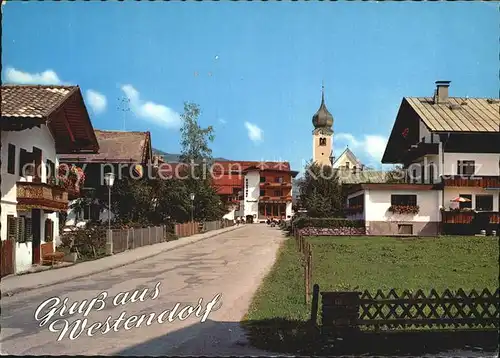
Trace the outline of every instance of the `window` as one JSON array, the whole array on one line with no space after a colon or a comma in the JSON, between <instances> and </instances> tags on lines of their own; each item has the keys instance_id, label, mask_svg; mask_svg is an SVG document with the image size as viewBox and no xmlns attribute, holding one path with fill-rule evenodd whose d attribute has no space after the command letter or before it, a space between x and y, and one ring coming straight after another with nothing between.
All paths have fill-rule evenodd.
<instances>
[{"instance_id":1,"label":"window","mask_svg":"<svg viewBox=\"0 0 500 358\"><path fill-rule=\"evenodd\" d=\"M265 196L265 190L260 190L260 196Z\"/></svg>"},{"instance_id":2,"label":"window","mask_svg":"<svg viewBox=\"0 0 500 358\"><path fill-rule=\"evenodd\" d=\"M23 216L15 217L12 215L7 215L7 228L8 238L20 242L32 241L32 222L31 218L27 218Z\"/></svg>"},{"instance_id":3,"label":"window","mask_svg":"<svg viewBox=\"0 0 500 358\"><path fill-rule=\"evenodd\" d=\"M15 174L15 160L16 150L16 146L12 144L9 144L8 147L8 155L7 172L10 174Z\"/></svg>"},{"instance_id":4,"label":"window","mask_svg":"<svg viewBox=\"0 0 500 358\"><path fill-rule=\"evenodd\" d=\"M364 195L359 195L348 199L348 207L356 207L363 206L364 202Z\"/></svg>"},{"instance_id":5,"label":"window","mask_svg":"<svg viewBox=\"0 0 500 358\"><path fill-rule=\"evenodd\" d=\"M417 169L413 169L413 172L411 180L412 178L412 183L416 183L417 181Z\"/></svg>"},{"instance_id":6,"label":"window","mask_svg":"<svg viewBox=\"0 0 500 358\"><path fill-rule=\"evenodd\" d=\"M346 162L345 164L345 168L348 169L349 169L350 166L350 162Z\"/></svg>"},{"instance_id":7,"label":"window","mask_svg":"<svg viewBox=\"0 0 500 358\"><path fill-rule=\"evenodd\" d=\"M56 177L55 168L55 163L48 159L46 161L46 175L47 181L48 183L48 179L51 177L55 178Z\"/></svg>"},{"instance_id":8,"label":"window","mask_svg":"<svg viewBox=\"0 0 500 358\"><path fill-rule=\"evenodd\" d=\"M422 183L423 184L425 180L425 167L422 163L421 165L421 172L420 183Z\"/></svg>"},{"instance_id":9,"label":"window","mask_svg":"<svg viewBox=\"0 0 500 358\"><path fill-rule=\"evenodd\" d=\"M29 176L33 176L35 171L34 168L34 163L32 155L32 153L28 152L24 149L20 148L19 165L19 175L23 177Z\"/></svg>"},{"instance_id":10,"label":"window","mask_svg":"<svg viewBox=\"0 0 500 358\"><path fill-rule=\"evenodd\" d=\"M260 178L260 183L264 183L266 180L266 178L262 176Z\"/></svg>"},{"instance_id":11,"label":"window","mask_svg":"<svg viewBox=\"0 0 500 358\"><path fill-rule=\"evenodd\" d=\"M283 177L275 177L274 179L275 183L282 183L283 181Z\"/></svg>"},{"instance_id":12,"label":"window","mask_svg":"<svg viewBox=\"0 0 500 358\"><path fill-rule=\"evenodd\" d=\"M413 225L409 224L398 224L398 234L405 235L412 235L413 233Z\"/></svg>"},{"instance_id":13,"label":"window","mask_svg":"<svg viewBox=\"0 0 500 358\"><path fill-rule=\"evenodd\" d=\"M280 190L274 190L274 196L282 196L282 191Z\"/></svg>"},{"instance_id":14,"label":"window","mask_svg":"<svg viewBox=\"0 0 500 358\"><path fill-rule=\"evenodd\" d=\"M44 230L45 236L45 242L51 242L53 239L53 221L47 218L45 221L45 232Z\"/></svg>"},{"instance_id":15,"label":"window","mask_svg":"<svg viewBox=\"0 0 500 358\"><path fill-rule=\"evenodd\" d=\"M417 195L391 195L391 205L404 206L416 206L417 204Z\"/></svg>"},{"instance_id":16,"label":"window","mask_svg":"<svg viewBox=\"0 0 500 358\"><path fill-rule=\"evenodd\" d=\"M459 194L459 197L461 197L465 199L467 199L470 201L463 202L459 202L459 208L462 209L472 209L472 195L468 194Z\"/></svg>"},{"instance_id":17,"label":"window","mask_svg":"<svg viewBox=\"0 0 500 358\"><path fill-rule=\"evenodd\" d=\"M326 146L326 138L320 138L319 141L319 145L322 146Z\"/></svg>"},{"instance_id":18,"label":"window","mask_svg":"<svg viewBox=\"0 0 500 358\"><path fill-rule=\"evenodd\" d=\"M434 184L434 165L431 161L429 169L429 182L430 184Z\"/></svg>"},{"instance_id":19,"label":"window","mask_svg":"<svg viewBox=\"0 0 500 358\"><path fill-rule=\"evenodd\" d=\"M493 195L476 195L476 210L479 211L493 211Z\"/></svg>"},{"instance_id":20,"label":"window","mask_svg":"<svg viewBox=\"0 0 500 358\"><path fill-rule=\"evenodd\" d=\"M457 163L458 175L463 175L470 176L475 174L475 161L471 160L465 160L463 161L458 161Z\"/></svg>"}]
</instances>

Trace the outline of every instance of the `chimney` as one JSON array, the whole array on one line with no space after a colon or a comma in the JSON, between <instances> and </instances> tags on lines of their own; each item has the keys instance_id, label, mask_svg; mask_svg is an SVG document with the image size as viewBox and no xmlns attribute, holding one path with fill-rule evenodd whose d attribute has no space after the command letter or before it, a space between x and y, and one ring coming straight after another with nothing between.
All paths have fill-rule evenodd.
<instances>
[{"instance_id":1,"label":"chimney","mask_svg":"<svg viewBox=\"0 0 500 358\"><path fill-rule=\"evenodd\" d=\"M434 103L438 104L447 103L448 100L450 81L436 81L435 84L436 84L436 88L434 96Z\"/></svg>"}]
</instances>

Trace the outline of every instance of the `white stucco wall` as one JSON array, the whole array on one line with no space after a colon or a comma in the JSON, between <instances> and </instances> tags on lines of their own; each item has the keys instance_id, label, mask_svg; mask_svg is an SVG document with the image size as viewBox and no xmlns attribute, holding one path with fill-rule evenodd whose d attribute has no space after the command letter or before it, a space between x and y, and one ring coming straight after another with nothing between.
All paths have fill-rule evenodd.
<instances>
[{"instance_id":1,"label":"white stucco wall","mask_svg":"<svg viewBox=\"0 0 500 358\"><path fill-rule=\"evenodd\" d=\"M81 213L80 218L77 222L76 217L77 217L76 212L74 209L69 208L67 212L66 223L65 221L65 226L72 226L81 227L85 226L85 225L88 220L84 220L84 213ZM108 220L108 210L109 209L105 208L100 212L99 216L99 220L102 222L107 222ZM70 201L68 206L71 207L71 205L75 203L78 199L75 200L71 201ZM114 218L114 215L112 211L110 213L110 218L111 222Z\"/></svg>"},{"instance_id":2,"label":"white stucco wall","mask_svg":"<svg viewBox=\"0 0 500 358\"><path fill-rule=\"evenodd\" d=\"M444 153L444 175L457 175L457 161L468 160L475 160L476 171L475 175L478 176L482 175L489 176L496 176L500 175L499 170L499 165L500 155L492 153Z\"/></svg>"},{"instance_id":3,"label":"white stucco wall","mask_svg":"<svg viewBox=\"0 0 500 358\"><path fill-rule=\"evenodd\" d=\"M434 173L435 178L434 183L440 182L439 176L457 176L458 174L457 161L470 160L475 161L476 171L476 176L496 176L500 175L499 166L500 155L489 153L444 153L444 165L442 162L442 158L438 155L427 155L408 167L409 174L412 174L414 169L416 169L417 173L416 183L421 183L421 166L424 166L424 179L425 183L430 183L429 166L434 166Z\"/></svg>"},{"instance_id":4,"label":"white stucco wall","mask_svg":"<svg viewBox=\"0 0 500 358\"><path fill-rule=\"evenodd\" d=\"M231 207L229 212L224 215L223 218L224 219L231 220L235 220L235 214L236 210L234 209L237 207Z\"/></svg>"},{"instance_id":5,"label":"white stucco wall","mask_svg":"<svg viewBox=\"0 0 500 358\"><path fill-rule=\"evenodd\" d=\"M31 212L17 212L16 208L17 202L17 194L16 181L31 181L32 177L20 177L19 168L20 154L20 150L24 149L31 152L35 146L42 151L42 163L45 164L48 159L55 163L56 168L58 165L58 161L55 150L54 138L46 125L41 125L40 128L36 127L31 129L20 131L1 131L1 138L2 143L1 156L2 161L1 166L2 179L1 184L1 227L0 234L3 241L7 238L7 215L31 217ZM32 262L32 242L16 243L16 274L28 270ZM51 213L45 213L42 209L41 214L41 243L44 243L45 233L45 219L49 218L53 221L54 229L54 246L59 240L59 220L57 212ZM7 172L8 158L8 144L12 144L16 146L15 167L15 174L10 174ZM42 169L41 176L42 182L46 182L46 172Z\"/></svg>"},{"instance_id":6,"label":"white stucco wall","mask_svg":"<svg viewBox=\"0 0 500 358\"><path fill-rule=\"evenodd\" d=\"M435 222L440 221L439 200L440 191L435 190L419 191L391 190L393 191L384 190L368 189L365 192L365 219L368 221L402 221L427 222L431 221ZM392 214L387 211L391 204L391 194L408 195L417 195L417 204L419 207L419 213L415 215L410 215Z\"/></svg>"},{"instance_id":7,"label":"white stucco wall","mask_svg":"<svg viewBox=\"0 0 500 358\"><path fill-rule=\"evenodd\" d=\"M259 171L250 171L245 175L244 184L244 196L245 194L244 203L244 216L251 215L257 217L258 213L258 204L260 193L260 175Z\"/></svg>"}]
</instances>

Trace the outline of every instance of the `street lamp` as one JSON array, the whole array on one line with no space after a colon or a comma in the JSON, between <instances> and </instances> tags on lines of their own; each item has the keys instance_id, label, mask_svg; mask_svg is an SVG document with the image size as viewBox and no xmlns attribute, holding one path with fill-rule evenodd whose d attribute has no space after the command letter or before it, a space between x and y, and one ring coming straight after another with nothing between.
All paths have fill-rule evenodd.
<instances>
[{"instance_id":1,"label":"street lamp","mask_svg":"<svg viewBox=\"0 0 500 358\"><path fill-rule=\"evenodd\" d=\"M104 179L106 184L108 188L108 228L110 231L111 227L110 223L111 205L111 189L114 183L115 178L115 174L110 172L110 173L105 174Z\"/></svg>"},{"instance_id":2,"label":"street lamp","mask_svg":"<svg viewBox=\"0 0 500 358\"><path fill-rule=\"evenodd\" d=\"M194 204L195 194L193 193L190 194L191 204L191 222L195 221L194 220L193 216L195 215L193 215L194 209Z\"/></svg>"}]
</instances>

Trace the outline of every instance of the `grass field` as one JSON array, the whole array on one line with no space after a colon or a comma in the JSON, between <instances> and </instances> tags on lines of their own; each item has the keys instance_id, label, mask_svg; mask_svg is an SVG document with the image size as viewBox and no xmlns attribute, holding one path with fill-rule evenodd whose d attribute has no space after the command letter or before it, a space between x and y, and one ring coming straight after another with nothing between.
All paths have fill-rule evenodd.
<instances>
[{"instance_id":1,"label":"grass field","mask_svg":"<svg viewBox=\"0 0 500 358\"><path fill-rule=\"evenodd\" d=\"M386 237L313 237L307 239L311 244L313 255L313 283L320 284L320 291L349 290L368 290L375 293L379 288L386 292L393 287L396 291L422 289L427 292L433 288L439 292L447 288L454 290L459 288L480 290L487 288L493 292L498 286L499 269L498 264L499 250L497 238L487 237L447 237L412 240L408 239L404 240ZM262 283L251 304L246 320L252 342L257 346L269 346L270 340L285 341L285 337L292 344L301 340L300 331L310 314L310 308L304 304L304 289L303 270L294 239L288 239L281 248L277 260L272 270ZM272 334L276 329L279 333L277 338Z\"/></svg>"}]
</instances>

